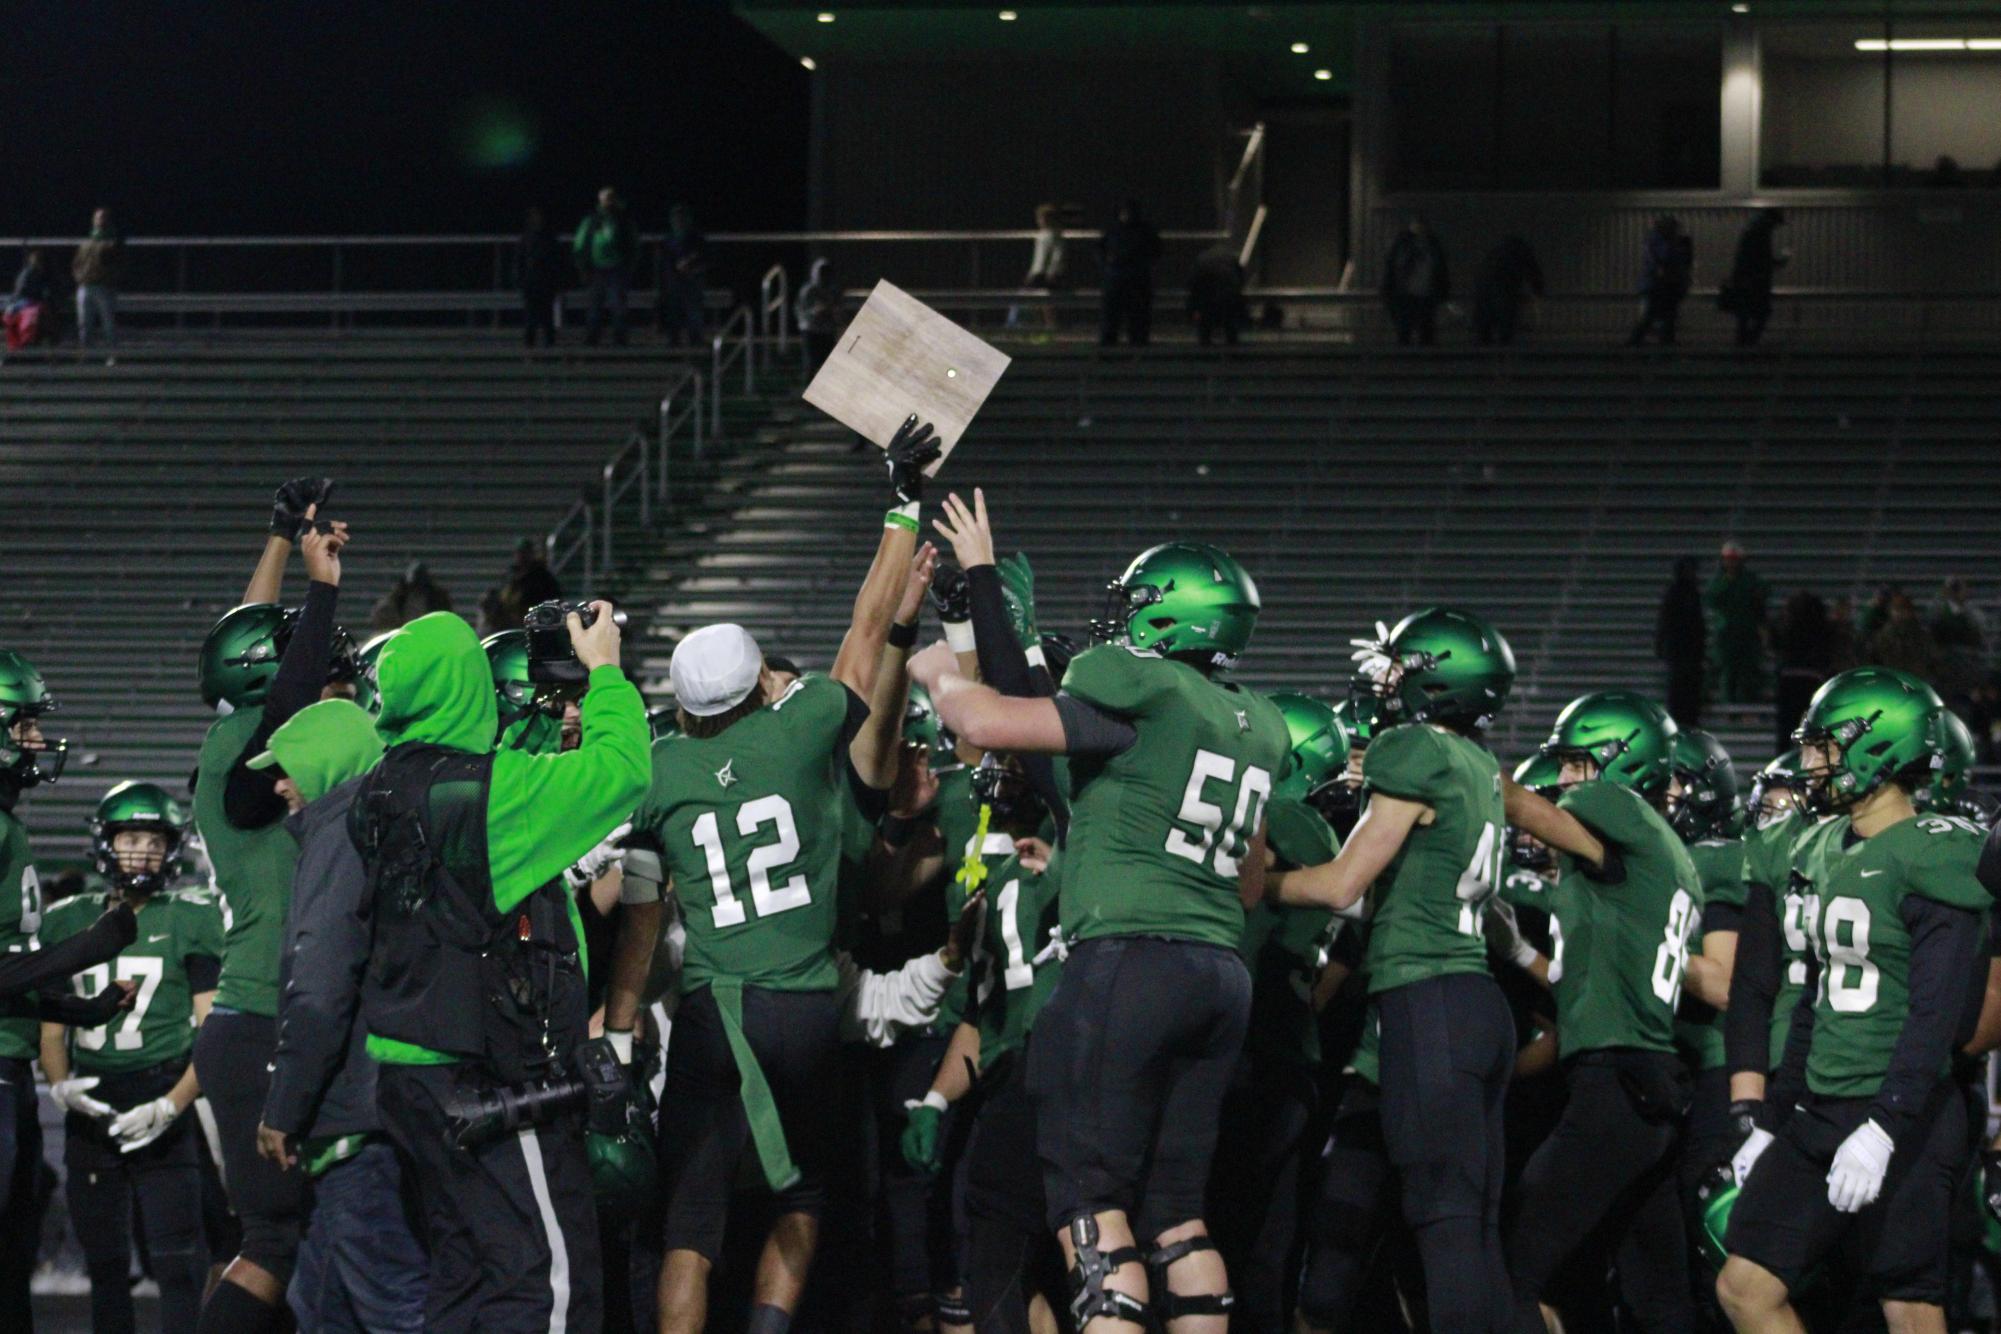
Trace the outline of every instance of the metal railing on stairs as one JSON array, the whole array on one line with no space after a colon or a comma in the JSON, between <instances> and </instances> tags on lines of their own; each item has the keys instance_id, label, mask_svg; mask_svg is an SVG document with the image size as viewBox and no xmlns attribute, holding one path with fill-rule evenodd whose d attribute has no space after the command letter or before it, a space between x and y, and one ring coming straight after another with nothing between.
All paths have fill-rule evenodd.
<instances>
[{"instance_id":1,"label":"metal railing on stairs","mask_svg":"<svg viewBox=\"0 0 2001 1334\"><path fill-rule=\"evenodd\" d=\"M765 350L767 371L777 364L775 358L784 358L788 348L791 313L789 276L783 264L773 264L761 278L757 315L757 331L760 342Z\"/></svg>"},{"instance_id":2,"label":"metal railing on stairs","mask_svg":"<svg viewBox=\"0 0 2001 1334\"><path fill-rule=\"evenodd\" d=\"M545 559L554 572L578 571L584 589L595 590L599 577L614 569L622 508L643 529L651 525L656 507L664 511L670 502L669 478L677 439L686 428L690 457L700 457L703 449L702 392L703 376L685 368L675 370L663 393L655 430L636 425L600 470L597 488L586 490L544 537Z\"/></svg>"},{"instance_id":3,"label":"metal railing on stairs","mask_svg":"<svg viewBox=\"0 0 2001 1334\"><path fill-rule=\"evenodd\" d=\"M721 406L725 374L740 362L743 374L743 392L747 397L755 392L755 354L756 332L753 327L751 308L739 305L712 338L712 364L709 388L711 399L711 435L719 440L722 433Z\"/></svg>"}]
</instances>

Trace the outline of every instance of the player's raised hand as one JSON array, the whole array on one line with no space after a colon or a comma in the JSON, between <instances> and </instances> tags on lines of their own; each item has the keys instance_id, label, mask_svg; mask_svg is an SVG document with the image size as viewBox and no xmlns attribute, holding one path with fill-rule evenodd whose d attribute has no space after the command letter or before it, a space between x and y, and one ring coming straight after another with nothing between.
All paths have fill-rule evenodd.
<instances>
[{"instance_id":1,"label":"player's raised hand","mask_svg":"<svg viewBox=\"0 0 2001 1334\"><path fill-rule=\"evenodd\" d=\"M936 683L945 674L958 672L958 663L956 655L948 642L940 640L913 656L907 668L910 678L930 692L935 693Z\"/></svg>"},{"instance_id":2,"label":"player's raised hand","mask_svg":"<svg viewBox=\"0 0 2001 1334\"><path fill-rule=\"evenodd\" d=\"M899 749L897 773L888 794L887 809L892 816L904 819L914 819L930 808L936 800L939 789L938 778L931 768L929 748L919 742L904 742Z\"/></svg>"},{"instance_id":3,"label":"player's raised hand","mask_svg":"<svg viewBox=\"0 0 2001 1334\"><path fill-rule=\"evenodd\" d=\"M914 412L905 421L893 437L887 449L887 462L892 490L898 505L921 501L925 479L925 469L942 455L942 445L929 422L920 424Z\"/></svg>"},{"instance_id":4,"label":"player's raised hand","mask_svg":"<svg viewBox=\"0 0 2001 1334\"><path fill-rule=\"evenodd\" d=\"M322 525L316 520L317 504L307 506L298 542L309 579L338 586L341 576L340 554L350 539L347 524L337 521Z\"/></svg>"},{"instance_id":5,"label":"player's raised hand","mask_svg":"<svg viewBox=\"0 0 2001 1334\"><path fill-rule=\"evenodd\" d=\"M910 626L915 624L922 611L925 598L937 571L937 550L934 544L925 541L912 560L908 579L895 618L896 624Z\"/></svg>"},{"instance_id":6,"label":"player's raised hand","mask_svg":"<svg viewBox=\"0 0 2001 1334\"><path fill-rule=\"evenodd\" d=\"M982 488L974 490L974 504L970 507L955 493L948 495L943 504L944 515L934 520L934 528L950 542L961 566L969 569L979 565L993 565L995 561L993 539Z\"/></svg>"}]
</instances>

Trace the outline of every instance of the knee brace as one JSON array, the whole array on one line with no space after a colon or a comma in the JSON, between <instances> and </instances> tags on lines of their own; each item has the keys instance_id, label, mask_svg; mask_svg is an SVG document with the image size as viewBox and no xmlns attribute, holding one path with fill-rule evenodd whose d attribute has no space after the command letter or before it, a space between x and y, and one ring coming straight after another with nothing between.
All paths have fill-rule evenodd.
<instances>
[{"instance_id":1,"label":"knee brace","mask_svg":"<svg viewBox=\"0 0 2001 1334\"><path fill-rule=\"evenodd\" d=\"M1094 1216L1084 1215L1070 1221L1070 1235L1077 1261L1068 1275L1072 1292L1070 1308L1074 1328L1081 1330L1089 1320L1100 1318L1114 1319L1148 1328L1151 1324L1149 1305L1126 1293L1107 1288L1104 1281L1113 1271L1124 1264L1142 1261L1142 1252L1134 1245L1103 1252L1098 1249L1099 1229Z\"/></svg>"},{"instance_id":2,"label":"knee brace","mask_svg":"<svg viewBox=\"0 0 2001 1334\"><path fill-rule=\"evenodd\" d=\"M1235 1306L1234 1294L1229 1291L1213 1294L1176 1294L1169 1285L1168 1270L1172 1264L1190 1254L1218 1249L1209 1235L1198 1235L1157 1248L1147 1255L1146 1260L1153 1296L1153 1305L1164 1321L1192 1315L1228 1315Z\"/></svg>"},{"instance_id":3,"label":"knee brace","mask_svg":"<svg viewBox=\"0 0 2001 1334\"><path fill-rule=\"evenodd\" d=\"M300 1243L300 1218L290 1214L240 1214L242 1237L238 1254L271 1275L282 1287L291 1277Z\"/></svg>"}]
</instances>

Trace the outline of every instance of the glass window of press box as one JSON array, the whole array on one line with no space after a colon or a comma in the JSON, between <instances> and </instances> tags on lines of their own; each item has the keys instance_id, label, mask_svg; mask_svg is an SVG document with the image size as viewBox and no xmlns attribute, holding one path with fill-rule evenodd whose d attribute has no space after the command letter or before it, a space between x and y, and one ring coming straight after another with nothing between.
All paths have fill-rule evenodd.
<instances>
[{"instance_id":1,"label":"glass window of press box","mask_svg":"<svg viewBox=\"0 0 2001 1334\"><path fill-rule=\"evenodd\" d=\"M1721 29L1715 24L1605 23L1439 23L1395 24L1388 36L1389 187L1400 190L1532 190L1716 188L1720 161Z\"/></svg>"},{"instance_id":2,"label":"glass window of press box","mask_svg":"<svg viewBox=\"0 0 2001 1334\"><path fill-rule=\"evenodd\" d=\"M1759 31L1761 82L1761 184L1771 188L2001 188L2001 19L1963 21L1829 22L1765 25Z\"/></svg>"}]
</instances>

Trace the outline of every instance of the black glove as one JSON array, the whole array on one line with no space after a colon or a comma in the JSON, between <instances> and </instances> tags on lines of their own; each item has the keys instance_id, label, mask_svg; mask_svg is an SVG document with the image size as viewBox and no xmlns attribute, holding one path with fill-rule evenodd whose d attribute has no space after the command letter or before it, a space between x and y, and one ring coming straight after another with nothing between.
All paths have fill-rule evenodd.
<instances>
[{"instance_id":1,"label":"black glove","mask_svg":"<svg viewBox=\"0 0 2001 1334\"><path fill-rule=\"evenodd\" d=\"M1778 1119L1765 1099L1741 1099L1731 1102L1728 1111L1734 1133L1740 1142L1748 1138L1754 1129L1760 1129L1775 1133Z\"/></svg>"},{"instance_id":2,"label":"black glove","mask_svg":"<svg viewBox=\"0 0 2001 1334\"><path fill-rule=\"evenodd\" d=\"M891 485L897 504L911 503L921 499L925 479L923 470L940 457L943 447L929 422L920 426L916 414L911 414L895 434L886 451Z\"/></svg>"},{"instance_id":3,"label":"black glove","mask_svg":"<svg viewBox=\"0 0 2001 1334\"><path fill-rule=\"evenodd\" d=\"M2001 1151L1990 1148L1982 1151L1980 1156L1981 1168L1981 1197L1990 1214L2001 1220Z\"/></svg>"},{"instance_id":4,"label":"black glove","mask_svg":"<svg viewBox=\"0 0 2001 1334\"><path fill-rule=\"evenodd\" d=\"M305 513L308 507L316 505L324 506L330 498L334 483L330 478L299 477L284 483L275 492L270 532L274 535L296 543L306 523Z\"/></svg>"},{"instance_id":5,"label":"black glove","mask_svg":"<svg viewBox=\"0 0 2001 1334\"><path fill-rule=\"evenodd\" d=\"M95 996L87 998L61 993L39 993L39 1017L43 1020L79 1028L93 1028L101 1026L132 1006L134 997L121 987L114 986Z\"/></svg>"},{"instance_id":6,"label":"black glove","mask_svg":"<svg viewBox=\"0 0 2001 1334\"><path fill-rule=\"evenodd\" d=\"M942 566L935 571L930 594L941 621L949 623L965 623L971 620L969 579L963 571L955 567Z\"/></svg>"},{"instance_id":7,"label":"black glove","mask_svg":"<svg viewBox=\"0 0 2001 1334\"><path fill-rule=\"evenodd\" d=\"M588 1127L591 1132L615 1136L624 1133L627 1128L632 1102L631 1081L625 1068L608 1038L601 1037L587 1042L577 1052L577 1067L587 1090Z\"/></svg>"}]
</instances>

